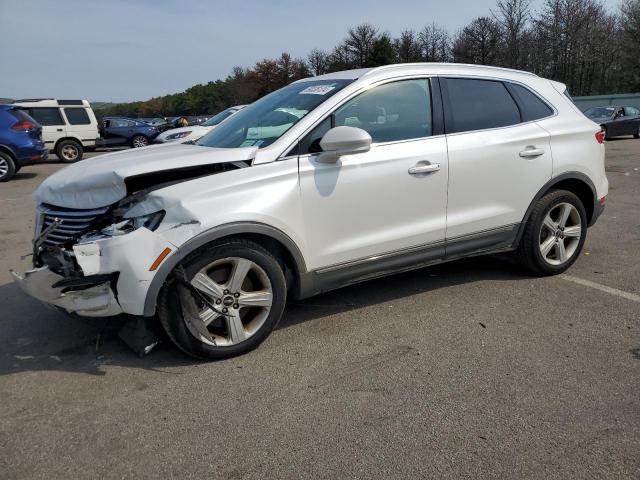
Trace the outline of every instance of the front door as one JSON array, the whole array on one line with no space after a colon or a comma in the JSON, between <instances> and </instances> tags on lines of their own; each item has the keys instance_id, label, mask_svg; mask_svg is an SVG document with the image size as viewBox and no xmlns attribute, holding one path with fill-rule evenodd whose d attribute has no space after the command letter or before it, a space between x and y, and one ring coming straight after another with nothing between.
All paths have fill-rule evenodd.
<instances>
[{"instance_id":1,"label":"front door","mask_svg":"<svg viewBox=\"0 0 640 480\"><path fill-rule=\"evenodd\" d=\"M392 82L372 88L345 103L300 142L299 170L307 245L311 255L308 267L313 270L350 264L391 256L401 258L403 253L418 248L433 249L433 256L440 257L444 253L443 242L445 235L448 167L446 139L443 135L432 136L433 128L429 79L416 79ZM333 165L318 162L319 141L331 126L352 126L364 129L372 136L373 143L369 152L343 156Z\"/></svg>"}]
</instances>

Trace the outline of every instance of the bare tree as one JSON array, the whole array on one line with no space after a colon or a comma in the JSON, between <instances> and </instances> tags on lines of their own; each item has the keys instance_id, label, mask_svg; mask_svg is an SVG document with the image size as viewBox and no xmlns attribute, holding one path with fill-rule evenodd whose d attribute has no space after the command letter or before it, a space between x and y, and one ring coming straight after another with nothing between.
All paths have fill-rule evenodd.
<instances>
[{"instance_id":1,"label":"bare tree","mask_svg":"<svg viewBox=\"0 0 640 480\"><path fill-rule=\"evenodd\" d=\"M479 17L474 20L460 32L454 42L453 52L455 61L465 63L474 63L487 65L496 63L501 34L500 26L496 21L489 17Z\"/></svg>"},{"instance_id":2,"label":"bare tree","mask_svg":"<svg viewBox=\"0 0 640 480\"><path fill-rule=\"evenodd\" d=\"M521 68L524 62L523 53L524 42L526 35L527 25L530 17L529 0L498 0L497 5L497 12L493 13L494 19L498 22L501 27L504 47L500 56L502 57L502 65L513 68Z\"/></svg>"},{"instance_id":3,"label":"bare tree","mask_svg":"<svg viewBox=\"0 0 640 480\"><path fill-rule=\"evenodd\" d=\"M315 48L308 54L307 61L311 70L311 73L316 76L326 73L329 65L329 55L325 51Z\"/></svg>"},{"instance_id":4,"label":"bare tree","mask_svg":"<svg viewBox=\"0 0 640 480\"><path fill-rule=\"evenodd\" d=\"M403 30L398 38L395 39L393 43L398 60L403 63L415 62L420 60L420 47L417 35L413 30Z\"/></svg>"},{"instance_id":5,"label":"bare tree","mask_svg":"<svg viewBox=\"0 0 640 480\"><path fill-rule=\"evenodd\" d=\"M356 67L364 67L367 63L373 47L373 45L378 35L378 29L370 24L365 23L353 28L349 29L347 37L344 43L353 58Z\"/></svg>"},{"instance_id":6,"label":"bare tree","mask_svg":"<svg viewBox=\"0 0 640 480\"><path fill-rule=\"evenodd\" d=\"M446 62L451 60L451 42L450 37L446 29L433 23L423 28L418 35L418 39L421 52L421 60L429 62Z\"/></svg>"}]
</instances>

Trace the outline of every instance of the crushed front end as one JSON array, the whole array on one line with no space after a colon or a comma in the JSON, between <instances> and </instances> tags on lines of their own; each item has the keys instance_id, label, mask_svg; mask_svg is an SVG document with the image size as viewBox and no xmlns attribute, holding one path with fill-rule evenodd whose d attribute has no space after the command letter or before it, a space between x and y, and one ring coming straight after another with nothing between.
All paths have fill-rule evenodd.
<instances>
[{"instance_id":1,"label":"crushed front end","mask_svg":"<svg viewBox=\"0 0 640 480\"><path fill-rule=\"evenodd\" d=\"M142 315L145 295L154 273L150 268L156 258L166 249L173 250L174 246L152 231L162 222L163 211L127 218L130 205L117 204L113 206L88 209L58 207L42 203L37 210L36 225L33 243L33 269L21 274L12 271L13 279L28 294L48 304L79 315L94 317L122 314Z\"/></svg>"}]
</instances>

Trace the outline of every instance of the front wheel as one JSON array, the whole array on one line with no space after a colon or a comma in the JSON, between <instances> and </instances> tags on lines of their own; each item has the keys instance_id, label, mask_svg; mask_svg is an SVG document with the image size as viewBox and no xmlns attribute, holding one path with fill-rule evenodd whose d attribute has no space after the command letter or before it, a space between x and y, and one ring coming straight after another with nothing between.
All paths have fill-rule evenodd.
<instances>
[{"instance_id":1,"label":"front wheel","mask_svg":"<svg viewBox=\"0 0 640 480\"><path fill-rule=\"evenodd\" d=\"M553 275L561 273L568 269L577 259L585 241L587 228L587 218L586 211L582 202L576 195L568 191L560 190L555 190L548 193L536 202L526 225L518 250L518 255L523 265L534 272L541 275Z\"/></svg>"},{"instance_id":2,"label":"front wheel","mask_svg":"<svg viewBox=\"0 0 640 480\"><path fill-rule=\"evenodd\" d=\"M199 251L177 267L161 292L158 304L158 315L165 330L174 343L187 354L202 359L221 359L243 354L258 346L270 333L280 320L286 302L286 283L282 269L276 258L258 244L240 239L230 239L212 243L204 250Z\"/></svg>"},{"instance_id":3,"label":"front wheel","mask_svg":"<svg viewBox=\"0 0 640 480\"><path fill-rule=\"evenodd\" d=\"M148 146L149 142L147 138L143 135L135 135L132 139L131 144L133 148L139 148Z\"/></svg>"},{"instance_id":4,"label":"front wheel","mask_svg":"<svg viewBox=\"0 0 640 480\"><path fill-rule=\"evenodd\" d=\"M636 129L635 133L633 135L634 138L636 139L640 138L640 127L639 125Z\"/></svg>"}]
</instances>

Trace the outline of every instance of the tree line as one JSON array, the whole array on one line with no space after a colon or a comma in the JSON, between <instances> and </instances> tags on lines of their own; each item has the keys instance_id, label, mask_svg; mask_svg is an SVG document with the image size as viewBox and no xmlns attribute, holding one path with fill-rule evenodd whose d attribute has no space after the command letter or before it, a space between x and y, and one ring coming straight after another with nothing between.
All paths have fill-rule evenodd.
<instances>
[{"instance_id":1,"label":"tree line","mask_svg":"<svg viewBox=\"0 0 640 480\"><path fill-rule=\"evenodd\" d=\"M286 52L278 58L259 61L251 68L235 67L226 79L193 86L183 92L142 101L112 105L99 111L100 116L117 115L145 117L156 116L211 114L233 105L248 104L268 93L299 79L341 70L411 62L453 62L490 65L525 70L565 83L574 96L640 91L640 0L623 0L614 11L607 10L604 0L546 0L539 11L533 11L528 0L499 0L486 16L476 18L454 34L434 22L419 30L405 29L396 37L367 22L349 29L345 38L331 50L313 49L306 58L294 58Z\"/></svg>"}]
</instances>

